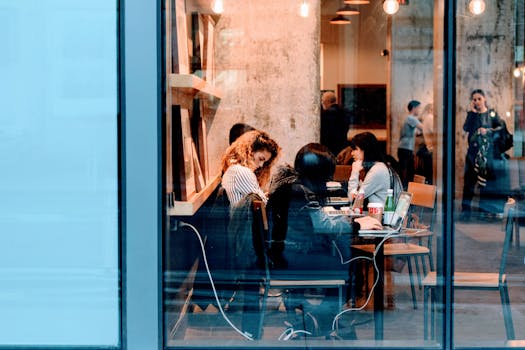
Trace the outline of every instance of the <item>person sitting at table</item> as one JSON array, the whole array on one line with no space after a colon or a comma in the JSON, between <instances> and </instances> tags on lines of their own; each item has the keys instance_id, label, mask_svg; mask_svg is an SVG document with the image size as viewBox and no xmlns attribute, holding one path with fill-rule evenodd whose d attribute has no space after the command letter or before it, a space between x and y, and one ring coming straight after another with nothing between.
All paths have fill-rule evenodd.
<instances>
[{"instance_id":1,"label":"person sitting at table","mask_svg":"<svg viewBox=\"0 0 525 350\"><path fill-rule=\"evenodd\" d=\"M366 208L366 203L385 203L388 189L393 189L395 201L397 204L397 198L402 189L402 183L396 171L390 166L386 160L385 155L375 135L369 132L364 132L356 135L352 138L351 143L353 150L354 161L352 165L352 171L348 183L348 193L351 199L360 190L364 190L365 202L364 208Z\"/></svg>"},{"instance_id":2,"label":"person sitting at table","mask_svg":"<svg viewBox=\"0 0 525 350\"><path fill-rule=\"evenodd\" d=\"M271 183L268 206L272 222L270 260L274 268L281 268L296 274L304 273L309 276L320 275L326 278L331 274L342 275L348 277L348 265L342 264L350 259L350 248L351 236L358 234L359 229L381 229L381 224L376 219L368 216L352 219L345 215L335 216L329 215L323 210L324 198L326 191L326 182L331 179L335 170L336 161L334 156L327 147L318 143L309 143L301 148L296 155L293 169L289 166L282 166L277 169ZM330 319L326 319L318 324L329 327L334 314L329 314Z\"/></svg>"},{"instance_id":3,"label":"person sitting at table","mask_svg":"<svg viewBox=\"0 0 525 350\"><path fill-rule=\"evenodd\" d=\"M241 200L246 195L252 193L258 194L266 204L267 197L263 188L268 185L271 168L275 161L279 155L281 149L277 142L270 138L268 134L262 131L257 130L253 130L245 133L238 137L227 149L222 159L222 186L226 192L230 205L233 206Z\"/></svg>"},{"instance_id":4,"label":"person sitting at table","mask_svg":"<svg viewBox=\"0 0 525 350\"><path fill-rule=\"evenodd\" d=\"M385 203L388 189L393 189L394 195L394 202L397 203L397 199L400 193L403 189L401 180L396 172L388 163L377 139L371 132L364 132L354 136L350 142L354 150L353 152L354 160L348 186L348 192L350 197L360 189L364 190L365 201L364 208L366 208L368 203ZM354 282L351 299L354 304L356 298L363 296L364 281L363 266L357 263L352 266L353 270ZM393 307L393 281L392 276L388 270L385 276L385 289L387 296L389 307ZM404 267L405 260L399 259L385 259L385 269L399 271ZM369 242L361 242L357 239L352 242L355 244L363 243L367 244ZM373 277L367 280L373 281Z\"/></svg>"},{"instance_id":5,"label":"person sitting at table","mask_svg":"<svg viewBox=\"0 0 525 350\"><path fill-rule=\"evenodd\" d=\"M367 216L351 220L347 216L339 215L328 215L323 209L327 191L326 182L332 179L336 163L335 158L326 146L316 143L309 143L301 148L295 156L294 168L283 166L278 169L271 183L268 206L271 211L273 220L273 227L272 240L285 244L293 235L294 243L292 248L304 253L321 248L331 247L333 239L346 260L349 256L350 234L356 234L361 229L378 229L382 226L377 220ZM321 234L331 234L326 237Z\"/></svg>"}]
</instances>

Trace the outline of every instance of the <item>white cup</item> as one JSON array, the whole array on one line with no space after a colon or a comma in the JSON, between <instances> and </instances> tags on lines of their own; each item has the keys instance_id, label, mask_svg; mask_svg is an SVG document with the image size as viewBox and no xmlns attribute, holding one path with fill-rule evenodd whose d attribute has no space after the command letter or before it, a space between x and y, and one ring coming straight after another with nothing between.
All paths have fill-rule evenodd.
<instances>
[{"instance_id":1,"label":"white cup","mask_svg":"<svg viewBox=\"0 0 525 350\"><path fill-rule=\"evenodd\" d=\"M382 222L382 217L384 209L384 204L382 203L373 203L373 202L368 204L368 215L375 218L380 222Z\"/></svg>"}]
</instances>

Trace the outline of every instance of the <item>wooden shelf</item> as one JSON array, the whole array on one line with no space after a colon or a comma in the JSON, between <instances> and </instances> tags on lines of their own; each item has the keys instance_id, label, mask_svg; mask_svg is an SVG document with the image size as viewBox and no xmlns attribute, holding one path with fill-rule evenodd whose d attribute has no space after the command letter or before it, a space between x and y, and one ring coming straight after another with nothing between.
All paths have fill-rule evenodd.
<instances>
[{"instance_id":1,"label":"wooden shelf","mask_svg":"<svg viewBox=\"0 0 525 350\"><path fill-rule=\"evenodd\" d=\"M191 74L168 74L168 86L177 93L181 93L184 95L192 95L199 94L214 98L221 99L222 97L222 92L212 84L202 79L195 75Z\"/></svg>"},{"instance_id":2,"label":"wooden shelf","mask_svg":"<svg viewBox=\"0 0 525 350\"><path fill-rule=\"evenodd\" d=\"M219 184L221 180L221 175L217 174L216 176L210 179L208 183L203 190L195 194L190 200L186 201L175 201L173 207L167 209L167 216L190 216L194 215L197 211L203 204L206 200L213 192Z\"/></svg>"}]
</instances>

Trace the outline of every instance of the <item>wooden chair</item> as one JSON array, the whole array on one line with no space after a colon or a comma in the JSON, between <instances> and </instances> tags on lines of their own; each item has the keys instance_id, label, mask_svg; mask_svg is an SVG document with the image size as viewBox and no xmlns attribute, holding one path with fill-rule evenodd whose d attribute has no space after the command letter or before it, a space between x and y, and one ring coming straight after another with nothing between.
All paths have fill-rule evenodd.
<instances>
[{"instance_id":1,"label":"wooden chair","mask_svg":"<svg viewBox=\"0 0 525 350\"><path fill-rule=\"evenodd\" d=\"M404 242L385 243L384 248L384 254L385 258L400 258L406 260L410 283L413 304L413 308L417 310L417 300L413 275L412 258L415 264L418 283L421 289L422 283L419 267L418 258L421 260L424 276L427 272L425 259L428 259L430 271L434 270L432 250L432 246L435 200L436 202L436 186L418 183L410 182L407 191L412 193L411 210L412 218L407 225L420 230L410 231L411 233L406 237L404 237ZM359 254L363 254L367 256L373 255L375 249L374 245L365 244L352 247ZM425 216L430 216L428 225L423 226L422 221ZM427 239L427 244L423 245L423 239ZM391 276L387 276L387 281L391 280ZM418 243L411 243L414 239ZM415 223L417 223L417 227L413 227Z\"/></svg>"},{"instance_id":2,"label":"wooden chair","mask_svg":"<svg viewBox=\"0 0 525 350\"><path fill-rule=\"evenodd\" d=\"M513 222L515 215L515 203L512 198L505 206L505 236L500 261L499 272L461 272L455 271L453 277L453 288L457 289L472 290L486 290L499 291L502 307L507 339L511 340L515 338L508 291L507 278L505 271L507 255L510 246L513 229ZM431 301L431 315L430 319L431 325L431 337L434 338L435 334L434 323L436 297L435 291L438 286L438 278L436 272L431 272L423 279L424 295L424 338L428 340L428 302L429 296ZM440 277L439 286L443 283Z\"/></svg>"},{"instance_id":3,"label":"wooden chair","mask_svg":"<svg viewBox=\"0 0 525 350\"><path fill-rule=\"evenodd\" d=\"M426 183L426 179L425 176L419 175L415 174L417 175L414 175L414 180L412 181L416 183L420 183L425 184Z\"/></svg>"},{"instance_id":4,"label":"wooden chair","mask_svg":"<svg viewBox=\"0 0 525 350\"><path fill-rule=\"evenodd\" d=\"M351 173L352 167L351 165L336 165L336 167L335 172L333 176L333 180L339 182L348 182Z\"/></svg>"}]
</instances>

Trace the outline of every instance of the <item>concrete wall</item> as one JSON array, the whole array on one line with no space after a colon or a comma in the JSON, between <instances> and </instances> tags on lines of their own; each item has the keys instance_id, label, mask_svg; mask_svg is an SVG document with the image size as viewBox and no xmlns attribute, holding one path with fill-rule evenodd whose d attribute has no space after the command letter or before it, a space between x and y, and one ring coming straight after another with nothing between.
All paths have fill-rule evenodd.
<instances>
[{"instance_id":1,"label":"concrete wall","mask_svg":"<svg viewBox=\"0 0 525 350\"><path fill-rule=\"evenodd\" d=\"M337 84L387 84L388 57L380 56L381 51L387 48L387 15L383 12L381 1L373 2L367 5L356 6L360 11L359 15L349 17L352 23L347 25L333 25L328 22L334 16L338 8L342 6L342 0L322 0L321 42L322 48L321 89L337 90Z\"/></svg>"},{"instance_id":2,"label":"concrete wall","mask_svg":"<svg viewBox=\"0 0 525 350\"><path fill-rule=\"evenodd\" d=\"M459 0L458 5L457 40L457 95L456 128L456 163L458 171L456 177L457 191L461 191L463 184L463 173L465 157L467 146L467 140L462 128L469 103L470 94L473 89L481 88L485 91L489 107L494 108L506 121L511 133L514 125L513 117L507 117L505 113L509 112L513 116L513 89L514 79L512 74L514 58L514 19L512 15L514 12L512 0L485 1L487 5L485 12L478 16L471 15L467 9L468 0Z\"/></svg>"},{"instance_id":3,"label":"concrete wall","mask_svg":"<svg viewBox=\"0 0 525 350\"><path fill-rule=\"evenodd\" d=\"M212 167L218 167L218 161L227 145L227 137L229 129L235 122L244 122L268 132L283 148L282 161L292 162L297 150L308 142L319 141L319 29L320 9L318 0L310 0L310 15L307 19L299 16L300 1L267 0L263 1L243 0L229 0L225 5L225 10L216 26L216 49L215 62L217 74L215 83L225 94L209 127L208 143Z\"/></svg>"},{"instance_id":4,"label":"concrete wall","mask_svg":"<svg viewBox=\"0 0 525 350\"><path fill-rule=\"evenodd\" d=\"M391 38L392 42L391 63L390 103L391 109L391 134L390 153L397 158L397 149L399 142L400 129L408 112L406 106L410 100L419 100L423 105L433 102L433 24L433 2L427 1L411 1L409 6L401 6L399 10L392 18Z\"/></svg>"}]
</instances>

